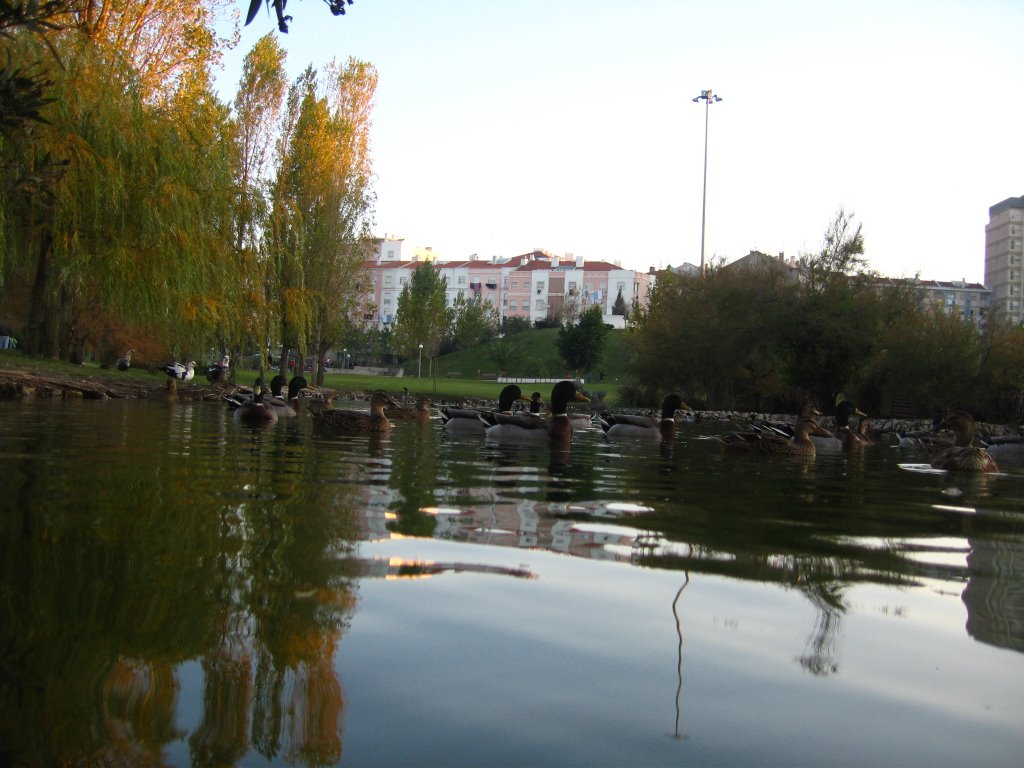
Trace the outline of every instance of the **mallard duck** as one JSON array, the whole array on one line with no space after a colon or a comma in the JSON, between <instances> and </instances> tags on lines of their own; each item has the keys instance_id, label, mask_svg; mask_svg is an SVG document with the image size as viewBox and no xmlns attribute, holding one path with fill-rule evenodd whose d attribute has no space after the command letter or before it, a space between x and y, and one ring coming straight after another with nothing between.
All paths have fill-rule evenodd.
<instances>
[{"instance_id":1,"label":"mallard duck","mask_svg":"<svg viewBox=\"0 0 1024 768\"><path fill-rule=\"evenodd\" d=\"M984 446L991 456L996 459L1014 464L1024 463L1024 436L1016 435L1005 435L989 438L983 442Z\"/></svg>"},{"instance_id":2,"label":"mallard duck","mask_svg":"<svg viewBox=\"0 0 1024 768\"><path fill-rule=\"evenodd\" d=\"M567 411L568 417L574 429L583 429L592 425L593 421L592 414L585 412L581 412ZM531 396L530 404L528 412L532 415L543 418L545 417L541 409L545 405L540 392L534 392Z\"/></svg>"},{"instance_id":3,"label":"mallard duck","mask_svg":"<svg viewBox=\"0 0 1024 768\"><path fill-rule=\"evenodd\" d=\"M241 423L250 424L269 424L278 422L278 415L273 407L264 401L264 395L262 378L258 378L254 384L252 397L240 403L234 410L234 418Z\"/></svg>"},{"instance_id":4,"label":"mallard duck","mask_svg":"<svg viewBox=\"0 0 1024 768\"><path fill-rule=\"evenodd\" d=\"M115 364L117 369L120 371L127 371L130 367L131 363L131 359L134 349L129 349L125 355L117 360Z\"/></svg>"},{"instance_id":5,"label":"mallard duck","mask_svg":"<svg viewBox=\"0 0 1024 768\"><path fill-rule=\"evenodd\" d=\"M907 430L901 429L896 431L899 439L898 447L924 450L935 453L953 446L953 437L948 434L940 434L930 430ZM937 419L935 424L940 423Z\"/></svg>"},{"instance_id":6,"label":"mallard duck","mask_svg":"<svg viewBox=\"0 0 1024 768\"><path fill-rule=\"evenodd\" d=\"M533 392L530 399L529 413L533 415L539 416L543 415L541 409L544 404L541 393L539 392Z\"/></svg>"},{"instance_id":7,"label":"mallard duck","mask_svg":"<svg viewBox=\"0 0 1024 768\"><path fill-rule=\"evenodd\" d=\"M623 414L608 414L600 418L599 422L606 435L612 437L647 440L673 440L676 433L675 412L681 409L690 410L682 401L679 395L671 394L663 399L660 417Z\"/></svg>"},{"instance_id":8,"label":"mallard duck","mask_svg":"<svg viewBox=\"0 0 1024 768\"><path fill-rule=\"evenodd\" d=\"M205 376L210 383L224 383L230 376L230 369L229 365L230 359L229 355L225 354L219 363L208 366L205 372Z\"/></svg>"},{"instance_id":9,"label":"mallard duck","mask_svg":"<svg viewBox=\"0 0 1024 768\"><path fill-rule=\"evenodd\" d=\"M753 422L748 426L752 431L767 434L779 435L788 438L792 437L794 433L796 421L807 418L816 419L824 414L811 402L806 402L801 408L795 422L777 421L761 421Z\"/></svg>"},{"instance_id":10,"label":"mallard duck","mask_svg":"<svg viewBox=\"0 0 1024 768\"><path fill-rule=\"evenodd\" d=\"M486 431L487 438L493 440L516 442L548 442L556 444L567 444L571 441L573 426L567 412L567 405L570 400L584 402L589 402L589 398L579 391L573 381L563 380L554 385L550 399L551 419L542 418L529 414L514 414L498 412L481 413L479 418Z\"/></svg>"},{"instance_id":11,"label":"mallard duck","mask_svg":"<svg viewBox=\"0 0 1024 768\"><path fill-rule=\"evenodd\" d=\"M956 471L985 472L998 472L998 464L985 448L974 446L976 423L972 416L965 412L956 412L935 427L933 431L950 430L954 433L954 444L937 455L931 462L932 468Z\"/></svg>"},{"instance_id":12,"label":"mallard duck","mask_svg":"<svg viewBox=\"0 0 1024 768\"><path fill-rule=\"evenodd\" d=\"M191 381L194 376L194 370L196 366L195 361L191 361L184 365L178 362L167 363L161 366L161 370L168 376L177 380L186 382Z\"/></svg>"},{"instance_id":13,"label":"mallard duck","mask_svg":"<svg viewBox=\"0 0 1024 768\"><path fill-rule=\"evenodd\" d=\"M382 390L376 390L370 395L370 412L350 409L336 409L332 407L316 412L310 412L316 427L332 431L365 432L381 433L390 430L391 424L384 412L385 407L397 407L394 402L387 393Z\"/></svg>"},{"instance_id":14,"label":"mallard duck","mask_svg":"<svg viewBox=\"0 0 1024 768\"><path fill-rule=\"evenodd\" d=\"M287 397L282 396L280 389L274 390L273 381L276 381L277 377L272 381L272 391L273 395L267 402L275 411L279 418L291 418L297 416L301 411L301 400L298 394L309 387L306 380L302 375L295 375L288 385Z\"/></svg>"},{"instance_id":15,"label":"mallard duck","mask_svg":"<svg viewBox=\"0 0 1024 768\"><path fill-rule=\"evenodd\" d=\"M410 407L397 406L385 408L385 413L388 418L394 420L409 420L426 421L430 419L431 413L432 402L429 397L421 396L416 401L414 406Z\"/></svg>"},{"instance_id":16,"label":"mallard duck","mask_svg":"<svg viewBox=\"0 0 1024 768\"><path fill-rule=\"evenodd\" d=\"M832 434L827 437L819 434L812 434L811 438L818 450L848 450L863 444L858 436L849 425L850 419L855 416L862 419L867 417L851 400L844 400L837 405L835 419L835 428Z\"/></svg>"},{"instance_id":17,"label":"mallard duck","mask_svg":"<svg viewBox=\"0 0 1024 768\"><path fill-rule=\"evenodd\" d=\"M810 437L813 434L832 436L829 432L821 428L813 417L800 418L794 425L794 435L788 438L783 435L753 431L713 437L713 439L727 449L758 453L766 455L800 455L815 456L816 448Z\"/></svg>"},{"instance_id":18,"label":"mallard duck","mask_svg":"<svg viewBox=\"0 0 1024 768\"><path fill-rule=\"evenodd\" d=\"M484 424L481 420L481 415L485 412L480 409L444 406L440 410L444 431L450 434L471 435L482 435L484 431ZM526 401L519 386L512 384L503 388L499 396L497 412L510 415L513 403L518 400Z\"/></svg>"},{"instance_id":19,"label":"mallard duck","mask_svg":"<svg viewBox=\"0 0 1024 768\"><path fill-rule=\"evenodd\" d=\"M850 450L874 444L874 442L870 436L870 417L863 415L859 417L856 428L848 428L840 433L844 450Z\"/></svg>"}]
</instances>

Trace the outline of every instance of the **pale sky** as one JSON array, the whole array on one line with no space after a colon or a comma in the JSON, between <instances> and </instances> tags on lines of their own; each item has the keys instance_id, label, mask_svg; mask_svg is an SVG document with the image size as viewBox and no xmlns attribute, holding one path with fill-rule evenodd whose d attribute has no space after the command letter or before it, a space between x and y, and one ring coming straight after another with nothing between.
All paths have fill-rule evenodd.
<instances>
[{"instance_id":1,"label":"pale sky","mask_svg":"<svg viewBox=\"0 0 1024 768\"><path fill-rule=\"evenodd\" d=\"M1019 0L864 0L860 2L719 0L358 0L339 18L316 0L290 0L291 31L277 36L288 52L289 73L351 56L372 63L380 73L371 133L377 197L375 234L405 237L405 253L429 245L443 259L516 255L540 248L644 270L700 261L705 106L691 101L707 88L723 97L709 113L706 257L732 261L753 250L794 255L820 249L822 234L841 205L863 225L868 263L885 275L983 282L985 229L991 204L1024 194L1024 3ZM222 98L230 100L237 89L242 53L277 24L263 11L248 28L218 81Z\"/></svg>"}]
</instances>

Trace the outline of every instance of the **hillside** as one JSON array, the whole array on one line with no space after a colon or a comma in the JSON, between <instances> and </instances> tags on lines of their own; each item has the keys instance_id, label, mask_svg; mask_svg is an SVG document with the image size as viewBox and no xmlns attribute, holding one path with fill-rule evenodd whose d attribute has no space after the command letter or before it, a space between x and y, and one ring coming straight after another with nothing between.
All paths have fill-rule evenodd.
<instances>
[{"instance_id":1,"label":"hillside","mask_svg":"<svg viewBox=\"0 0 1024 768\"><path fill-rule=\"evenodd\" d=\"M571 375L560 359L556 346L557 328L528 330L469 349L438 357L438 378L455 377L457 373L466 378L475 378L480 373L498 373L501 369L500 361L505 357L507 374L513 377L536 377L553 378ZM594 372L580 372L589 382L603 372L605 381L621 385L628 382L629 356L625 330L611 330L608 335L605 354ZM505 356L501 352L503 347L507 349Z\"/></svg>"}]
</instances>

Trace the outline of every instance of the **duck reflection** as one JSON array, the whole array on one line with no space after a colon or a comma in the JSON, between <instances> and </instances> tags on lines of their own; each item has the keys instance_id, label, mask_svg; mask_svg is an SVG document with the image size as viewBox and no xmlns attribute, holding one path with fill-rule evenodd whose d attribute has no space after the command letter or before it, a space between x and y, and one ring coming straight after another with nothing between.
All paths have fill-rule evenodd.
<instances>
[{"instance_id":1,"label":"duck reflection","mask_svg":"<svg viewBox=\"0 0 1024 768\"><path fill-rule=\"evenodd\" d=\"M817 610L815 625L805 644L805 650L798 660L801 666L807 671L816 676L826 676L834 674L839 670L838 640L840 633L841 623L846 607L843 602L841 586L833 582L813 582L802 586L801 590Z\"/></svg>"},{"instance_id":2,"label":"duck reflection","mask_svg":"<svg viewBox=\"0 0 1024 768\"><path fill-rule=\"evenodd\" d=\"M1024 545L1008 536L1005 540L983 539L967 539L970 546L967 563L970 576L961 597L967 611L966 630L971 637L987 644L1024 653L1024 588Z\"/></svg>"}]
</instances>

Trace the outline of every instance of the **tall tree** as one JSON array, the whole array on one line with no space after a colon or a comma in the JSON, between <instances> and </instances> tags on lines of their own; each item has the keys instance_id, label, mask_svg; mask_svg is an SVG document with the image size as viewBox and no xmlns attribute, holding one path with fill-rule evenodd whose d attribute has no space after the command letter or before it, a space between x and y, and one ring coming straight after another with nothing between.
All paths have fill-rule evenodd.
<instances>
[{"instance_id":1,"label":"tall tree","mask_svg":"<svg viewBox=\"0 0 1024 768\"><path fill-rule=\"evenodd\" d=\"M319 362L333 342L345 333L364 288L361 266L366 256L373 201L369 140L370 114L377 81L376 71L369 65L350 58L346 65L329 64L323 89L317 73L309 67L290 88L282 129L277 179L274 188L271 250L281 304L282 337L286 346L314 352Z\"/></svg>"},{"instance_id":2,"label":"tall tree","mask_svg":"<svg viewBox=\"0 0 1024 768\"><path fill-rule=\"evenodd\" d=\"M499 318L497 310L490 301L484 302L477 296L469 298L459 295L454 301L451 310L452 321L451 330L452 348L457 349L466 349L483 343L492 339L497 335L499 327Z\"/></svg>"},{"instance_id":3,"label":"tall tree","mask_svg":"<svg viewBox=\"0 0 1024 768\"><path fill-rule=\"evenodd\" d=\"M234 249L239 271L247 282L250 311L240 317L241 323L233 329L224 329L225 336L236 342L246 338L256 340L259 351L271 345L278 333L276 294L268 270L270 262L263 250L263 233L267 231L270 206L270 183L269 173L273 147L288 85L284 67L286 54L271 34L259 39L244 59L241 79L233 104L238 158L236 183L238 194L235 216ZM223 338L220 346L227 346L228 338Z\"/></svg>"},{"instance_id":4,"label":"tall tree","mask_svg":"<svg viewBox=\"0 0 1024 768\"><path fill-rule=\"evenodd\" d=\"M559 331L556 342L559 353L566 365L575 372L590 370L599 363L604 352L608 329L604 323L601 306L595 305L583 312L577 324L564 324Z\"/></svg>"},{"instance_id":5,"label":"tall tree","mask_svg":"<svg viewBox=\"0 0 1024 768\"><path fill-rule=\"evenodd\" d=\"M417 357L420 343L430 356L436 355L442 340L449 328L449 312L446 306L446 280L430 263L424 262L417 266L408 283L404 286L399 298L392 338L393 349L405 360Z\"/></svg>"},{"instance_id":6,"label":"tall tree","mask_svg":"<svg viewBox=\"0 0 1024 768\"><path fill-rule=\"evenodd\" d=\"M622 316L626 316L628 308L624 299L621 289L618 292L612 308L612 315Z\"/></svg>"}]
</instances>

